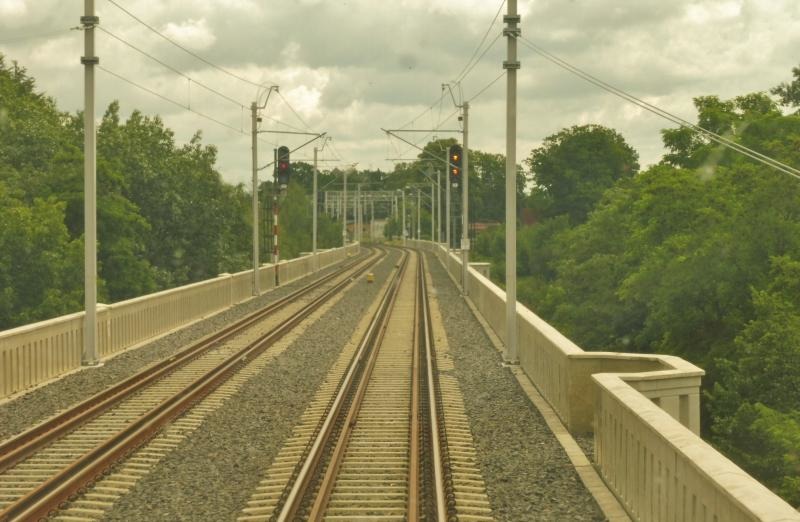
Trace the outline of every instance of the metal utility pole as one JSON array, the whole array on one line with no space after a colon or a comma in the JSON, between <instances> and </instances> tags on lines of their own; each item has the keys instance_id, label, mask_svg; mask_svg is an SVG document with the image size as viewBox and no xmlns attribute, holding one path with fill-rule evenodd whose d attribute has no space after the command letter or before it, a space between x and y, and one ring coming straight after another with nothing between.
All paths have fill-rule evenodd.
<instances>
[{"instance_id":1,"label":"metal utility pole","mask_svg":"<svg viewBox=\"0 0 800 522\"><path fill-rule=\"evenodd\" d=\"M317 255L317 233L318 211L318 188L317 184L318 168L318 151L317 147L314 147L313 152L314 165L313 180L313 200L312 223L312 246L313 264L314 270L318 270Z\"/></svg>"},{"instance_id":2,"label":"metal utility pole","mask_svg":"<svg viewBox=\"0 0 800 522\"><path fill-rule=\"evenodd\" d=\"M402 226L403 246L406 246L406 211L405 194L405 190L403 190L402 195Z\"/></svg>"},{"instance_id":3,"label":"metal utility pole","mask_svg":"<svg viewBox=\"0 0 800 522\"><path fill-rule=\"evenodd\" d=\"M462 266L462 294L467 297L468 294L469 254L470 247L468 231L469 223L469 203L468 199L469 171L469 103L465 101L462 106L463 112L463 163L462 216L462 235L461 244Z\"/></svg>"},{"instance_id":4,"label":"metal utility pole","mask_svg":"<svg viewBox=\"0 0 800 522\"><path fill-rule=\"evenodd\" d=\"M85 50L81 62L84 66L85 107L84 112L84 204L85 250L84 254L85 282L85 307L84 340L82 364L90 366L98 365L97 328L97 258L96 235L97 228L96 211L96 135L95 112L95 65L99 64L99 58L95 56L95 26L99 24L99 19L95 14L94 0L84 0L85 14L80 20L83 26Z\"/></svg>"},{"instance_id":5,"label":"metal utility pole","mask_svg":"<svg viewBox=\"0 0 800 522\"><path fill-rule=\"evenodd\" d=\"M267 98L262 106L258 106L258 100L251 103L251 142L252 164L252 210L253 236L252 240L253 250L252 258L253 262L253 270L252 295L260 295L260 280L258 272L260 263L259 228L258 167L257 163L258 159L258 124L260 120L258 115L258 111L266 107L269 97L274 90L278 90L278 86L271 86L267 92Z\"/></svg>"},{"instance_id":6,"label":"metal utility pole","mask_svg":"<svg viewBox=\"0 0 800 522\"><path fill-rule=\"evenodd\" d=\"M506 337L504 358L512 363L518 361L518 353L516 329L516 233L516 153L517 107L517 71L520 67L520 63L517 59L517 38L522 34L518 25L521 19L517 11L517 0L507 0L507 15L503 18L507 25L504 34L507 38L507 61L502 65L507 72L507 117L506 140L506 300Z\"/></svg>"},{"instance_id":7,"label":"metal utility pole","mask_svg":"<svg viewBox=\"0 0 800 522\"><path fill-rule=\"evenodd\" d=\"M437 243L441 243L442 216L442 212L441 189L441 174L439 170L437 170L437 204L438 216L437 225L438 223L437 231L437 235L436 239Z\"/></svg>"},{"instance_id":8,"label":"metal utility pole","mask_svg":"<svg viewBox=\"0 0 800 522\"><path fill-rule=\"evenodd\" d=\"M343 224L342 233L343 243L343 247L347 245L347 170L344 170L344 183L342 199L342 216Z\"/></svg>"},{"instance_id":9,"label":"metal utility pole","mask_svg":"<svg viewBox=\"0 0 800 522\"><path fill-rule=\"evenodd\" d=\"M431 182L431 243L435 243L435 204L436 206L434 184Z\"/></svg>"},{"instance_id":10,"label":"metal utility pole","mask_svg":"<svg viewBox=\"0 0 800 522\"><path fill-rule=\"evenodd\" d=\"M362 238L361 235L361 218L362 220L361 211L361 182L357 186L356 199L354 203L354 207L356 215L355 220L356 229L355 233L356 241L360 243Z\"/></svg>"},{"instance_id":11,"label":"metal utility pole","mask_svg":"<svg viewBox=\"0 0 800 522\"><path fill-rule=\"evenodd\" d=\"M448 147L446 154L446 162L448 166L448 173L445 180L446 186L446 232L447 252L451 250L451 210L451 185L449 172L450 168L450 164L449 160L450 156L450 147Z\"/></svg>"},{"instance_id":12,"label":"metal utility pole","mask_svg":"<svg viewBox=\"0 0 800 522\"><path fill-rule=\"evenodd\" d=\"M253 232L252 241L253 251L252 255L253 265L253 274L252 295L260 295L260 278L258 277L259 261L259 228L258 167L257 163L258 159L258 131L257 127L258 121L258 107L256 102L252 102L251 107L251 135L252 169L252 212Z\"/></svg>"},{"instance_id":13,"label":"metal utility pole","mask_svg":"<svg viewBox=\"0 0 800 522\"><path fill-rule=\"evenodd\" d=\"M421 228L420 224L421 212L421 192L419 188L417 188L417 234L416 238L418 242L421 238Z\"/></svg>"},{"instance_id":14,"label":"metal utility pole","mask_svg":"<svg viewBox=\"0 0 800 522\"><path fill-rule=\"evenodd\" d=\"M375 233L374 210L374 199L370 196L370 238L371 242L375 243Z\"/></svg>"},{"instance_id":15,"label":"metal utility pole","mask_svg":"<svg viewBox=\"0 0 800 522\"><path fill-rule=\"evenodd\" d=\"M279 209L279 192L277 175L276 171L273 181L273 259L272 261L274 265L277 265L279 261ZM279 283L278 277L280 272L277 267L275 269L276 285L277 287ZM277 149L274 149L274 161L277 165L278 157L278 153Z\"/></svg>"}]
</instances>

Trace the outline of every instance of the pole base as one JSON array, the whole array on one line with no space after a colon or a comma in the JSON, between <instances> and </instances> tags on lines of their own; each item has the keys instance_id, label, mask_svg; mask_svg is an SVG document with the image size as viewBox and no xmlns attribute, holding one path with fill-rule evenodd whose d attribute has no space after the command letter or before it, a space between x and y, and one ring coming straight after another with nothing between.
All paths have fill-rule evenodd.
<instances>
[{"instance_id":1,"label":"pole base","mask_svg":"<svg viewBox=\"0 0 800 522\"><path fill-rule=\"evenodd\" d=\"M81 367L90 368L98 368L104 366L104 362L102 360L90 361L82 360L81 363Z\"/></svg>"}]
</instances>

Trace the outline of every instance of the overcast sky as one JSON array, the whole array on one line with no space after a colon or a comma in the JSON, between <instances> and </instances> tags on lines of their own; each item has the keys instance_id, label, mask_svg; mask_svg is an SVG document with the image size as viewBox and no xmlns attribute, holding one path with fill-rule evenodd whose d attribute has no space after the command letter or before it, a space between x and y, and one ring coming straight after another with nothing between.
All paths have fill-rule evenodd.
<instances>
[{"instance_id":1,"label":"overcast sky","mask_svg":"<svg viewBox=\"0 0 800 522\"><path fill-rule=\"evenodd\" d=\"M347 162L359 162L359 168L392 168L386 158L416 156L404 143L392 142L378 129L404 126L441 96L441 84L456 78L483 37L500 5L500 0L115 0L144 21L207 60L251 81L276 85L310 128L333 135L336 152ZM800 64L800 2L793 0L519 0L524 36L564 59L648 101L693 121L692 97L711 93L727 97L768 89L791 78L791 68ZM520 161L547 136L573 124L597 123L615 128L639 151L643 166L658 161L663 153L659 131L669 124L567 74L520 45L518 152ZM249 132L249 116L242 108L255 99L258 90L183 53L105 0L95 1L102 28L241 103L234 104L208 92L98 30L97 51L102 66L237 129ZM61 110L76 111L82 107L82 33L68 29L78 24L84 6L81 0L0 0L0 52L28 68L42 90L55 98ZM98 117L112 100L119 99L124 116L136 107L147 114L160 114L182 144L201 128L206 142L219 147L219 169L229 182L250 180L250 137L219 126L98 70ZM505 83L504 78L472 102L470 147L500 153L505 151ZM501 37L461 84L464 97L469 99L501 73L506 41ZM409 128L429 129L455 110L449 96ZM296 127L305 127L279 98L271 97L265 115ZM262 139L299 146L305 137L263 134ZM503 30L499 20L490 32L489 43ZM261 143L261 158L271 156L272 145ZM264 130L285 128L265 118ZM458 124L453 119L442 127L451 129ZM310 151L293 157L311 157Z\"/></svg>"}]
</instances>

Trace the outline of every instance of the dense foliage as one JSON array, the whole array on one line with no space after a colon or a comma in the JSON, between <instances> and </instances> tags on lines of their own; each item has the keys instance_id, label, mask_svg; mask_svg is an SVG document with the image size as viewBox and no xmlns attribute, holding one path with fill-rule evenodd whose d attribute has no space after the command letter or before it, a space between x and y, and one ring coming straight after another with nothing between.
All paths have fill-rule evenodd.
<instances>
[{"instance_id":1,"label":"dense foliage","mask_svg":"<svg viewBox=\"0 0 800 522\"><path fill-rule=\"evenodd\" d=\"M116 101L108 107L98 127L97 150L98 240L99 301L114 302L158 290L210 278L220 273L243 270L250 266L252 251L251 199L244 187L226 184L215 167L217 148L203 144L199 131L187 144L179 145L159 117L149 117L136 110L123 122ZM83 115L60 112L52 99L36 92L34 80L16 63L7 64L0 54L0 330L83 309ZM311 249L311 202L304 189L309 166L298 165L298 184L291 184L284 205L287 226L282 229L283 259ZM339 246L341 229L324 216L320 220L320 247Z\"/></svg>"},{"instance_id":2,"label":"dense foliage","mask_svg":"<svg viewBox=\"0 0 800 522\"><path fill-rule=\"evenodd\" d=\"M529 177L518 167L517 187L519 299L586 349L677 354L705 368L703 431L717 447L794 505L800 505L800 182L720 146L684 128L663 130L664 160L640 172L638 155L616 131L595 124L567 128L549 137L525 159ZM251 253L250 197L244 187L225 184L215 168L216 149L202 143L200 134L181 146L160 119L135 112L122 122L116 102L107 109L98 132L99 289L101 300L114 301L248 267ZM34 83L17 64L7 65L0 55L0 329L82 309L83 232L82 117L59 112L52 100L36 92ZM753 93L726 100L711 95L694 99L700 126L793 166L800 165L800 114L785 114L800 106L800 67L793 69L794 79L764 93ZM470 220L490 227L473 240L474 257L491 261L493 278L502 284L504 276L504 156L470 150ZM423 238L431 237L428 196L452 139L428 142L416 161L398 164L392 172L349 170L348 186L424 194L419 229ZM296 163L293 180L281 201L281 258L311 250L311 165ZM340 245L342 225L320 213L319 248ZM389 238L401 236L402 221L383 206L375 214L388 220L383 232ZM342 170L319 173L320 189L341 189ZM408 196L406 229L416 232L416 197ZM270 207L271 183L261 185L262 208ZM460 211L460 188L452 196L454 214Z\"/></svg>"},{"instance_id":3,"label":"dense foliage","mask_svg":"<svg viewBox=\"0 0 800 522\"><path fill-rule=\"evenodd\" d=\"M519 298L587 350L653 352L679 355L705 368L703 432L721 450L794 505L800 505L800 184L798 180L720 147L684 128L663 131L667 153L661 163L635 175L635 154L613 131L587 126L568 129L547 139L528 159L535 185L530 200L544 220L518 231ZM700 126L793 166L800 165L800 115L784 115L775 101L762 92L724 100L712 95L695 99ZM503 228L484 233L476 242L478 252L492 259L495 276L503 277ZM797 91L800 69L795 69L795 82L774 89L783 105L798 105Z\"/></svg>"}]
</instances>

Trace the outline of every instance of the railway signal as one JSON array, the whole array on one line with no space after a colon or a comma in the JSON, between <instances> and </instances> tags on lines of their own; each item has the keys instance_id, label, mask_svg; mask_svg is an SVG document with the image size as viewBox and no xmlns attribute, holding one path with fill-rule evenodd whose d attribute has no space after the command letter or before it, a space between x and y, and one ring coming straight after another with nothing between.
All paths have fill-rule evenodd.
<instances>
[{"instance_id":1,"label":"railway signal","mask_svg":"<svg viewBox=\"0 0 800 522\"><path fill-rule=\"evenodd\" d=\"M288 185L291 173L290 156L290 152L289 148L285 146L281 146L277 150L276 172L278 184L283 188Z\"/></svg>"},{"instance_id":2,"label":"railway signal","mask_svg":"<svg viewBox=\"0 0 800 522\"><path fill-rule=\"evenodd\" d=\"M455 186L460 184L462 176L463 154L463 148L459 145L452 145L449 150L449 170L451 183Z\"/></svg>"}]
</instances>

